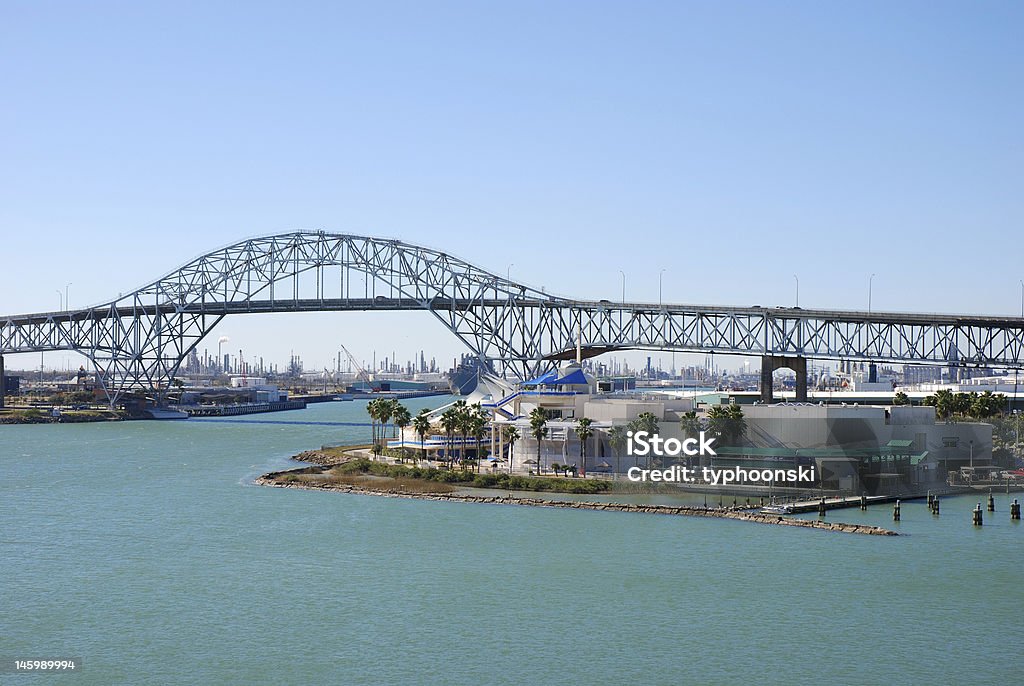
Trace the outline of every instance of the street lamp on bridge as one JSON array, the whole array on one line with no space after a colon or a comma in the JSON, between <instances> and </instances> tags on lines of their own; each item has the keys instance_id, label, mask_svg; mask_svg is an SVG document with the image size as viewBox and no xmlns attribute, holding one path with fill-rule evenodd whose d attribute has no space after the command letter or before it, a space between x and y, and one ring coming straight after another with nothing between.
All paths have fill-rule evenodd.
<instances>
[{"instance_id":1,"label":"street lamp on bridge","mask_svg":"<svg viewBox=\"0 0 1024 686\"><path fill-rule=\"evenodd\" d=\"M799 308L799 279L797 275L793 274L794 279L796 284L796 299L795 306Z\"/></svg>"}]
</instances>

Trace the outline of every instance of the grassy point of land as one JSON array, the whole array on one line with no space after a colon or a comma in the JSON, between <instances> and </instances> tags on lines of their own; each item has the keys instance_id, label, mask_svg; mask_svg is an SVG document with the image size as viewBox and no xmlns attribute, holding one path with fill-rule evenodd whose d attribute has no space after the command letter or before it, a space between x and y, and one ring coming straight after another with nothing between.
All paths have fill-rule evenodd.
<instances>
[{"instance_id":1,"label":"grassy point of land","mask_svg":"<svg viewBox=\"0 0 1024 686\"><path fill-rule=\"evenodd\" d=\"M525 476L502 473L488 473L480 474L468 471L390 464L359 457L312 472L288 472L277 475L274 479L286 483L299 483L310 486L349 485L370 489L393 490L404 490L427 493L445 493L467 487L499 490L591 494L606 493L612 490L612 482L607 480Z\"/></svg>"}]
</instances>

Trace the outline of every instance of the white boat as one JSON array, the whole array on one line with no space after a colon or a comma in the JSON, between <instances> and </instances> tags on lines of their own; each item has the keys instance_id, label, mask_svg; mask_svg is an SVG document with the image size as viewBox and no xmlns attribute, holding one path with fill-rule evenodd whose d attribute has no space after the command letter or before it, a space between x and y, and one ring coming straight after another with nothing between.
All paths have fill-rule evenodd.
<instances>
[{"instance_id":1,"label":"white boat","mask_svg":"<svg viewBox=\"0 0 1024 686\"><path fill-rule=\"evenodd\" d=\"M788 505L770 505L763 507L760 511L761 514L771 514L782 515L793 514L792 508Z\"/></svg>"},{"instance_id":2,"label":"white boat","mask_svg":"<svg viewBox=\"0 0 1024 686\"><path fill-rule=\"evenodd\" d=\"M167 408L150 408L143 411L143 415L149 419L160 420L170 420L189 419L189 413L178 410Z\"/></svg>"}]
</instances>

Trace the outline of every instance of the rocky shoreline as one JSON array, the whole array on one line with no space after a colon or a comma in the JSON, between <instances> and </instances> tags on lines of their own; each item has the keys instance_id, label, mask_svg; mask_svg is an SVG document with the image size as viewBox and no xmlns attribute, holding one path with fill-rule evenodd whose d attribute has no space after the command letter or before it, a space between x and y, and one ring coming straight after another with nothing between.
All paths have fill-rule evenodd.
<instances>
[{"instance_id":1,"label":"rocky shoreline","mask_svg":"<svg viewBox=\"0 0 1024 686\"><path fill-rule=\"evenodd\" d=\"M373 489L345 484L322 484L283 482L277 479L282 475L317 473L319 467L308 467L264 474L256 479L257 484L282 488L295 488L307 490L327 490L364 495L425 500L466 502L473 503L611 511L683 516L723 518L762 524L803 527L843 533L870 535L897 536L897 532L874 526L808 519L798 519L776 515L768 515L735 508L715 508L578 501L560 501L512 496L480 496L456 493L419 493L390 489ZM295 459L309 460L301 455Z\"/></svg>"},{"instance_id":2,"label":"rocky shoreline","mask_svg":"<svg viewBox=\"0 0 1024 686\"><path fill-rule=\"evenodd\" d=\"M317 465L321 467L330 467L342 464L352 458L340 456L319 450L306 450L290 458L292 460ZM287 472L275 472L274 474L283 473ZM269 474L263 476L270 476Z\"/></svg>"}]
</instances>

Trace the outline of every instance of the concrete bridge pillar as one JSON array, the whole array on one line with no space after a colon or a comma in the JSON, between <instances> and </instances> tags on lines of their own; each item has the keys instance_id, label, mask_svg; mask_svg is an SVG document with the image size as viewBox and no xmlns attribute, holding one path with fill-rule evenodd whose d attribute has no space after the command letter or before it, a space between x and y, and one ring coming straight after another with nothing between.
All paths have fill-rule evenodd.
<instances>
[{"instance_id":1,"label":"concrete bridge pillar","mask_svg":"<svg viewBox=\"0 0 1024 686\"><path fill-rule=\"evenodd\" d=\"M761 403L773 403L773 393L772 384L774 371L783 368L791 369L796 375L796 402L806 402L808 398L807 365L806 358L798 356L778 356L766 355L762 357L761 380Z\"/></svg>"}]
</instances>

